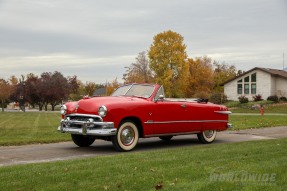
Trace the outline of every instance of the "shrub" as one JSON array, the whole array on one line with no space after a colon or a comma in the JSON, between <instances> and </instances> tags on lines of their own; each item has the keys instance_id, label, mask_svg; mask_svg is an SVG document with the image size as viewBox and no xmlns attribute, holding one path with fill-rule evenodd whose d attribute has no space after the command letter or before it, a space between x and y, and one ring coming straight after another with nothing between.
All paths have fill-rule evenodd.
<instances>
[{"instance_id":1,"label":"shrub","mask_svg":"<svg viewBox=\"0 0 287 191\"><path fill-rule=\"evenodd\" d=\"M248 98L243 95L239 97L238 98L240 103L248 103L249 102Z\"/></svg>"},{"instance_id":2,"label":"shrub","mask_svg":"<svg viewBox=\"0 0 287 191\"><path fill-rule=\"evenodd\" d=\"M209 95L210 97L209 93L208 93L204 91L199 91L201 92L196 92L198 93L194 94L194 97L198 98L209 99Z\"/></svg>"},{"instance_id":3,"label":"shrub","mask_svg":"<svg viewBox=\"0 0 287 191\"><path fill-rule=\"evenodd\" d=\"M280 99L278 100L285 102L287 101L287 98L285 97L280 97Z\"/></svg>"},{"instance_id":4,"label":"shrub","mask_svg":"<svg viewBox=\"0 0 287 191\"><path fill-rule=\"evenodd\" d=\"M221 93L212 93L212 95L210 97L210 101L213 103L218 104L222 104L227 102L227 96L225 94Z\"/></svg>"},{"instance_id":5,"label":"shrub","mask_svg":"<svg viewBox=\"0 0 287 191\"><path fill-rule=\"evenodd\" d=\"M253 95L253 99L256 103L258 101L262 101L263 100L261 95L259 94L254 96Z\"/></svg>"},{"instance_id":6,"label":"shrub","mask_svg":"<svg viewBox=\"0 0 287 191\"><path fill-rule=\"evenodd\" d=\"M272 101L277 103L279 101L278 96L274 95L273 96L269 96L267 99L268 101Z\"/></svg>"}]
</instances>

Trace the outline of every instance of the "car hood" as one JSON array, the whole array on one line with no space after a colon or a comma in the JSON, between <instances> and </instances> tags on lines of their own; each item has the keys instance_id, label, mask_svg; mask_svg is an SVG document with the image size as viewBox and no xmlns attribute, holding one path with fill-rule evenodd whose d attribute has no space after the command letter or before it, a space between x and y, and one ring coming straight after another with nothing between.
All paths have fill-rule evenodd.
<instances>
[{"instance_id":1,"label":"car hood","mask_svg":"<svg viewBox=\"0 0 287 191\"><path fill-rule=\"evenodd\" d=\"M77 102L72 102L66 103L67 109L67 114L75 113L90 114L98 114L98 108L103 105L105 106L109 109L117 107L124 107L128 104L133 104L136 102L146 102L147 100L143 98L133 97L128 97L120 96L114 97L111 96L107 97L100 97L86 98L82 99Z\"/></svg>"}]
</instances>

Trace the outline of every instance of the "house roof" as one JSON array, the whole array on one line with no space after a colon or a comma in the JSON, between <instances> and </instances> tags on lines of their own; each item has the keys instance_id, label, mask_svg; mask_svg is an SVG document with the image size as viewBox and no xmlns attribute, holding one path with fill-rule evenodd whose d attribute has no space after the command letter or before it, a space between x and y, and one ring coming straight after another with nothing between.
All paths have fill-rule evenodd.
<instances>
[{"instance_id":1,"label":"house roof","mask_svg":"<svg viewBox=\"0 0 287 191\"><path fill-rule=\"evenodd\" d=\"M99 88L95 91L93 96L101 96L106 95L107 91L106 93L106 89L104 86L103 88Z\"/></svg>"},{"instance_id":2,"label":"house roof","mask_svg":"<svg viewBox=\"0 0 287 191\"><path fill-rule=\"evenodd\" d=\"M287 71L275 69L266 68L256 67L252 69L243 73L242 74L235 77L221 84L222 85L224 85L230 82L247 74L248 73L249 73L256 70L260 70L267 73L271 74L272 76L286 78L287 80Z\"/></svg>"}]
</instances>

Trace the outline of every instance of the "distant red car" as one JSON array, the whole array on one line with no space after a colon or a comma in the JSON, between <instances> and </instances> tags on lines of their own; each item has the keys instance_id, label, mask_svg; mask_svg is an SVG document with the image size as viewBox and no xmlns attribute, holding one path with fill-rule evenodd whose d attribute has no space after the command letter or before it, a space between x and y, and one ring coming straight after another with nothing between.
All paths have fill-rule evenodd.
<instances>
[{"instance_id":1,"label":"distant red car","mask_svg":"<svg viewBox=\"0 0 287 191\"><path fill-rule=\"evenodd\" d=\"M163 86L146 84L132 84L119 87L111 96L103 97L85 98L76 102L69 102L61 107L62 119L58 131L65 133L70 133L75 144L81 147L85 147L90 146L97 138L112 141L114 147L120 151L129 151L135 148L138 142L139 138L157 137L168 142L173 136L189 134L196 134L200 142L205 143L210 143L214 141L216 136L216 132L225 130L232 125L228 123L228 116L231 112L224 106L210 103L206 100L165 99L164 94L164 90Z\"/></svg>"}]
</instances>

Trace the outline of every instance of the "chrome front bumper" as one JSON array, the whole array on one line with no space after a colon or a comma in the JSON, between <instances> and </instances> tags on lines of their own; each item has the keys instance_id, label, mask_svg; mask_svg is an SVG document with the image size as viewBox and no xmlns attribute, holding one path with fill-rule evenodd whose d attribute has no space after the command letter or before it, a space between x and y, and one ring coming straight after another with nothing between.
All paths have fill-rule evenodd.
<instances>
[{"instance_id":1,"label":"chrome front bumper","mask_svg":"<svg viewBox=\"0 0 287 191\"><path fill-rule=\"evenodd\" d=\"M111 136L116 134L117 130L114 126L114 122L103 122L95 121L91 118L91 114L86 116L90 118L86 118L88 119L84 121L70 119L70 117L69 116L64 119L61 120L61 124L58 128L57 130L63 133L79 134L84 135L104 136ZM86 117L85 115L79 115L82 117ZM99 118L99 116L92 116L93 117L95 117ZM70 115L74 117L76 115Z\"/></svg>"}]
</instances>

